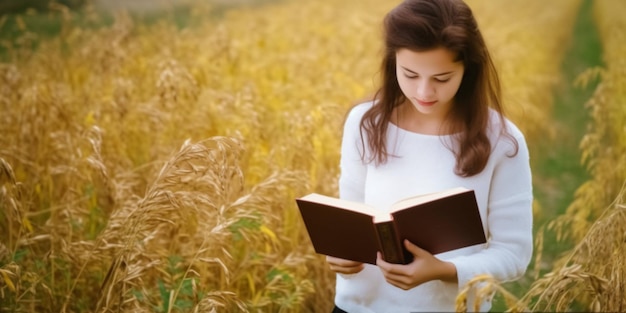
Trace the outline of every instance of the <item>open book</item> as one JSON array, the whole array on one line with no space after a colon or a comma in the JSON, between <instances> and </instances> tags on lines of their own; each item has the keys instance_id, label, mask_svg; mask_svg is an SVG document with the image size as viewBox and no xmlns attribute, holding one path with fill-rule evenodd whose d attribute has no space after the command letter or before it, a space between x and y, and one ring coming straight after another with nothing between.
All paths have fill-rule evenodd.
<instances>
[{"instance_id":1,"label":"open book","mask_svg":"<svg viewBox=\"0 0 626 313\"><path fill-rule=\"evenodd\" d=\"M417 196L398 201L388 210L378 209L359 203L313 193L295 200L316 253L367 263L375 264L377 251L381 252L385 261L392 263L409 264L414 256L405 249L403 242L406 239L433 254L440 253L473 245L485 243L486 239L474 191L461 187L440 192Z\"/></svg>"}]
</instances>

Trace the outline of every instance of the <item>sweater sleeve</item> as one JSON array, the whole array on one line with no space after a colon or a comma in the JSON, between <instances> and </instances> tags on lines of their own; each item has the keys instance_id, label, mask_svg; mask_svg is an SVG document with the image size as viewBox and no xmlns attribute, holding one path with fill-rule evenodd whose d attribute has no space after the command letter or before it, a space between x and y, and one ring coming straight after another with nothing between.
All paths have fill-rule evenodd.
<instances>
[{"instance_id":1,"label":"sweater sleeve","mask_svg":"<svg viewBox=\"0 0 626 313\"><path fill-rule=\"evenodd\" d=\"M448 260L456 266L459 288L463 288L475 275L487 274L502 282L513 280L520 277L524 274L531 259L533 250L532 233L532 184L528 149L522 135L516 136L519 146L518 153L513 157L503 155L495 166L492 176L487 212L488 242L487 248L476 254L456 257ZM471 292L468 303L468 309L472 309L473 301Z\"/></svg>"},{"instance_id":2,"label":"sweater sleeve","mask_svg":"<svg viewBox=\"0 0 626 313\"><path fill-rule=\"evenodd\" d=\"M353 201L364 202L365 181L367 172L367 166L362 159L363 145L365 141L361 141L360 122L363 115L368 106L362 104L353 108L349 113L346 119L344 126L342 141L340 167L341 171L339 181L339 190L340 198Z\"/></svg>"}]
</instances>

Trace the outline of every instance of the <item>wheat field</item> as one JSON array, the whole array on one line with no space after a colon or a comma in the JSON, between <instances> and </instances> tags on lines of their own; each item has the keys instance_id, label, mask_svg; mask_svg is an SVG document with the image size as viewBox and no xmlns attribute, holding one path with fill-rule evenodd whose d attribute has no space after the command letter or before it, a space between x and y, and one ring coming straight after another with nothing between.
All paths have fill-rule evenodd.
<instances>
[{"instance_id":1,"label":"wheat field","mask_svg":"<svg viewBox=\"0 0 626 313\"><path fill-rule=\"evenodd\" d=\"M5 54L0 67L0 307L0 312L312 312L329 311L333 304L334 276L327 268L322 257L313 253L293 198L313 191L336 196L341 126L350 106L371 96L377 83L382 15L398 1L354 0L283 0L257 6L234 8L217 15L214 2L192 2L187 26L181 27L168 17L147 24L126 11L117 11L110 24L92 7L76 13L59 6L54 10L63 23L58 35L47 39L30 30L27 19L16 18L21 34L14 41L1 41ZM600 76L603 82L589 101L593 119L580 148L593 179L581 186L566 214L551 221L549 229L578 243L544 275L532 278L530 289L513 293L489 277L478 277L471 283L484 283L484 295L498 291L512 311L567 310L575 300L596 311L625 311L624 197L626 138L624 54L626 25L610 0L593 2L605 51L606 67L589 69L579 80L581 84ZM547 10L544 1L509 1L469 0L495 59L504 85L504 101L509 117L523 129L531 148L557 133L552 122L553 87L561 80L559 69L582 1L554 0ZM536 201L534 214L539 217L546 208ZM456 308L466 310L461 292Z\"/></svg>"}]
</instances>

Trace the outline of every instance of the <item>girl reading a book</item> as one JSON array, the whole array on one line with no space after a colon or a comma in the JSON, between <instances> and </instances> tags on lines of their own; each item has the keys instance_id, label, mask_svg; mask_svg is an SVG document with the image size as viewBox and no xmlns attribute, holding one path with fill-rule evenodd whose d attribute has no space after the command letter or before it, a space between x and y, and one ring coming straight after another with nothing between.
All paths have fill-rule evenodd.
<instances>
[{"instance_id":1,"label":"girl reading a book","mask_svg":"<svg viewBox=\"0 0 626 313\"><path fill-rule=\"evenodd\" d=\"M517 127L503 115L498 77L483 38L470 8L461 0L406 0L388 13L384 20L384 56L381 69L382 83L372 101L358 104L349 111L344 127L341 162L340 197L383 208L400 199L457 187L466 187L475 191L487 243L433 255L405 240L404 245L415 257L408 265L391 264L378 257L376 266L327 256L327 263L336 274L335 312L379 312L454 311L456 295L476 275L487 274L503 282L518 278L525 272L532 255L532 190L528 148L523 135ZM472 310L475 304L482 312L491 309L490 300L477 301L474 290L468 294L467 309Z\"/></svg>"}]
</instances>

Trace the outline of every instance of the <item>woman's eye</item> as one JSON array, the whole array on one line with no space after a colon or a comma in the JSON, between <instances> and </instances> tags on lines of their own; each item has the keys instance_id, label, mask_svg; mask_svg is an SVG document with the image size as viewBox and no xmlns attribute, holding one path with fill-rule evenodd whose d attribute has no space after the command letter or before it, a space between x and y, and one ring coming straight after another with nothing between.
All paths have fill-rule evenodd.
<instances>
[{"instance_id":1,"label":"woman's eye","mask_svg":"<svg viewBox=\"0 0 626 313\"><path fill-rule=\"evenodd\" d=\"M449 81L450 79L451 78L441 79L436 78L435 80L438 82L444 83Z\"/></svg>"},{"instance_id":2,"label":"woman's eye","mask_svg":"<svg viewBox=\"0 0 626 313\"><path fill-rule=\"evenodd\" d=\"M404 76L409 79L414 79L419 77L415 75L409 75L405 74Z\"/></svg>"}]
</instances>

